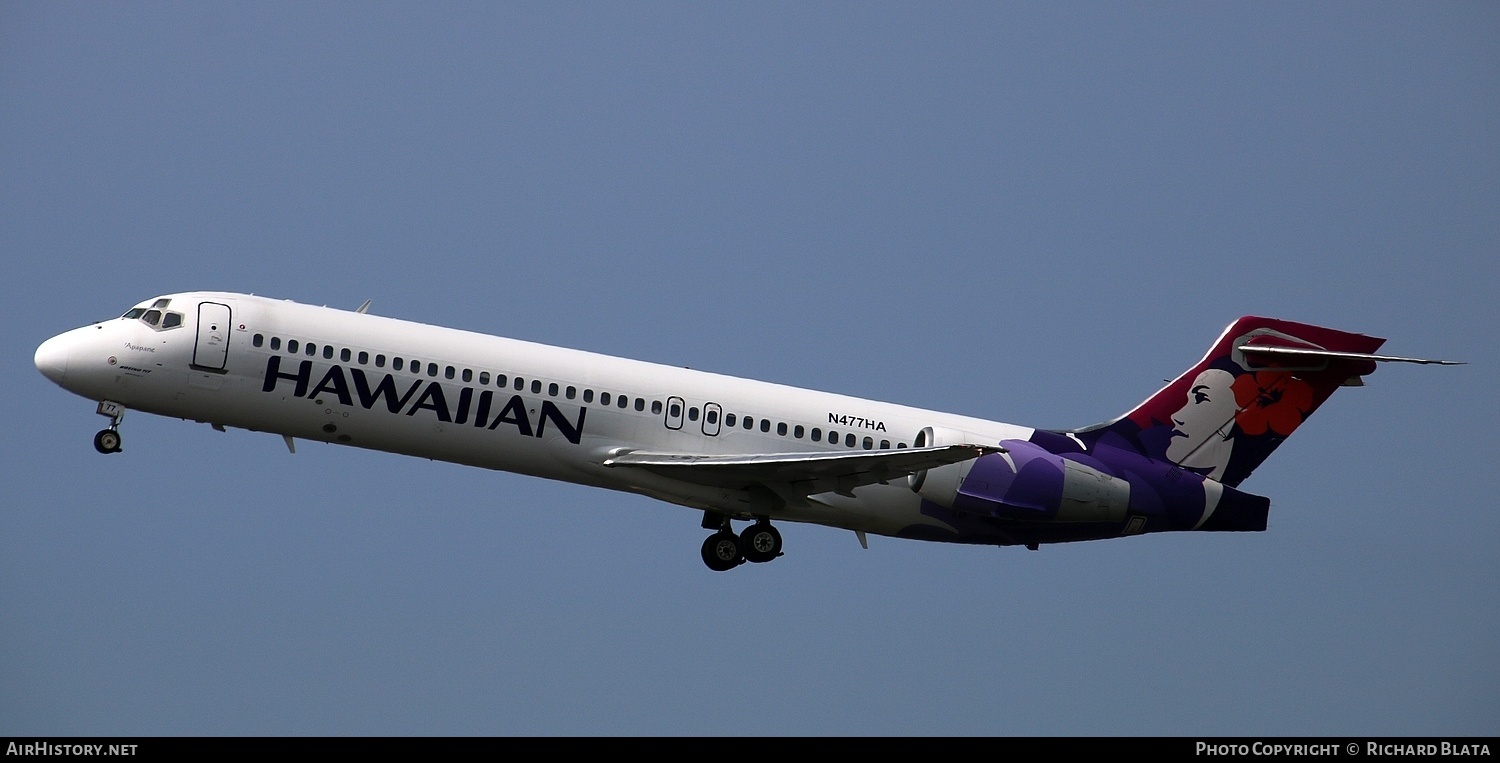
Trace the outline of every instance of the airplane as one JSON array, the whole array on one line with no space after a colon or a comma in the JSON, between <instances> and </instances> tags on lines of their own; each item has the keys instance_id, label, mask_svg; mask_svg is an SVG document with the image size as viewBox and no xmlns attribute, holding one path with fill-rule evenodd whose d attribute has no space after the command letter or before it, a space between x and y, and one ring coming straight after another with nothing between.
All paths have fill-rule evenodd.
<instances>
[{"instance_id":1,"label":"airplane","mask_svg":"<svg viewBox=\"0 0 1500 763\"><path fill-rule=\"evenodd\" d=\"M93 401L110 423L93 438L99 453L122 452L120 426L127 410L280 435L292 453L297 439L385 451L639 494L702 511L702 561L715 572L776 559L784 553L778 522L810 523L853 531L866 549L868 534L928 541L1026 547L1172 531L1265 531L1270 501L1237 488L1339 386L1356 386L1382 362L1453 365L1454 361L1375 355L1383 339L1279 319L1248 316L1233 321L1198 362L1119 418L1075 430L1046 430L371 315L368 301L354 312L238 293L195 291L150 298L119 316L47 338L35 351L35 367L58 386Z\"/></svg>"}]
</instances>

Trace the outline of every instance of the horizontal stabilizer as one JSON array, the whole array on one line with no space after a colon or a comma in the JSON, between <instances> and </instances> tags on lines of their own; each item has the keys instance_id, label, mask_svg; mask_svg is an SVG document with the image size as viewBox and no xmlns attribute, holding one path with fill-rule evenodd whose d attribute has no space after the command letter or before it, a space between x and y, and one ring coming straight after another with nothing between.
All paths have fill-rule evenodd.
<instances>
[{"instance_id":1,"label":"horizontal stabilizer","mask_svg":"<svg viewBox=\"0 0 1500 763\"><path fill-rule=\"evenodd\" d=\"M1466 362L1444 360L1413 358L1349 352L1339 352L1313 348L1266 346L1248 343L1240 348L1240 352L1250 355L1262 357L1317 358L1330 359L1361 360L1381 362L1399 362L1420 364L1461 365Z\"/></svg>"}]
</instances>

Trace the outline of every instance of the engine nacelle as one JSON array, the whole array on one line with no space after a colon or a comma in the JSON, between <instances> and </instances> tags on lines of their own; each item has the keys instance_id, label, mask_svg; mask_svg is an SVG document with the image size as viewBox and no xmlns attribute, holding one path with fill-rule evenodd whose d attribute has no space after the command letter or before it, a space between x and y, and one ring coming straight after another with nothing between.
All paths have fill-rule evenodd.
<instances>
[{"instance_id":1,"label":"engine nacelle","mask_svg":"<svg viewBox=\"0 0 1500 763\"><path fill-rule=\"evenodd\" d=\"M909 488L925 497L930 494L951 497L972 465L972 460L916 472L908 477ZM914 447L922 447L986 442L984 438L973 437L962 431L944 428L937 428L928 426L919 431L913 441ZM945 506L949 505L946 498L939 500L928 498ZM934 481L934 485L928 486L929 476Z\"/></svg>"},{"instance_id":2,"label":"engine nacelle","mask_svg":"<svg viewBox=\"0 0 1500 763\"><path fill-rule=\"evenodd\" d=\"M928 470L924 475L913 475L912 486L925 500L962 512L1009 519L1068 522L1124 521L1130 501L1130 485L1125 481L1083 464L1063 458L1031 443L1009 439L1002 444L1009 452L988 455L969 461Z\"/></svg>"}]
</instances>

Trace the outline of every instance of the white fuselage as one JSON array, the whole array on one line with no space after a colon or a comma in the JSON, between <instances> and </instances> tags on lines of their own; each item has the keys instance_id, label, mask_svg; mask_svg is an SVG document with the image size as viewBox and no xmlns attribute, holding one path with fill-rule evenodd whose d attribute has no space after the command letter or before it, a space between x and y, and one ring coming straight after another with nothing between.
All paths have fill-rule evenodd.
<instances>
[{"instance_id":1,"label":"white fuselage","mask_svg":"<svg viewBox=\"0 0 1500 763\"><path fill-rule=\"evenodd\" d=\"M804 521L886 535L924 524L941 533L946 523L921 513L921 498L902 479L804 496L806 500L774 501L732 484L696 484L642 469L607 466L610 457L640 451L676 454L749 455L893 450L911 447L924 429L947 442L995 443L1027 439L1034 430L996 422L370 315L241 294L193 291L146 301L132 314L157 305L180 314L181 325L166 328L129 315L63 333L38 348L36 363L55 382L81 396L165 416L428 458L625 491L734 516Z\"/></svg>"}]
</instances>

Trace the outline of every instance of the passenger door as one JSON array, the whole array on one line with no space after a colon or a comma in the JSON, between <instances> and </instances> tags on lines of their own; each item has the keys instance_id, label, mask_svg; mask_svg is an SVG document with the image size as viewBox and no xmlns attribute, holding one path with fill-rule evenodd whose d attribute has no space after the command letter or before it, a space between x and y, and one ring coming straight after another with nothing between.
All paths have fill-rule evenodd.
<instances>
[{"instance_id":1,"label":"passenger door","mask_svg":"<svg viewBox=\"0 0 1500 763\"><path fill-rule=\"evenodd\" d=\"M199 305L195 344L192 362L193 367L205 370L224 372L227 363L228 339L231 317L231 307L219 303L203 302Z\"/></svg>"}]
</instances>

